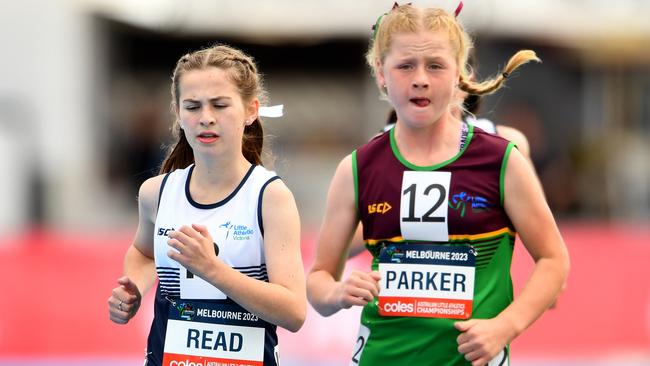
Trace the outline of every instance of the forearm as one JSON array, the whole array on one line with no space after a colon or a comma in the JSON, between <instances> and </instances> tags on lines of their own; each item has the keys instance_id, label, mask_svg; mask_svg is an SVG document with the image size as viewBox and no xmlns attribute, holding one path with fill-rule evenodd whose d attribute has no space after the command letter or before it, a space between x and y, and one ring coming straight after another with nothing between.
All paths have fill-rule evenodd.
<instances>
[{"instance_id":1,"label":"forearm","mask_svg":"<svg viewBox=\"0 0 650 366\"><path fill-rule=\"evenodd\" d=\"M520 294L498 317L510 323L514 329L515 333L513 338L517 336L527 328L547 310L551 304L553 304L562 289L567 277L569 268L568 258L542 258L537 261L531 274Z\"/></svg>"},{"instance_id":2,"label":"forearm","mask_svg":"<svg viewBox=\"0 0 650 366\"><path fill-rule=\"evenodd\" d=\"M145 255L133 245L131 245L126 252L124 262L124 275L128 277L137 285L138 289L143 296L152 286L155 282L156 279L155 260Z\"/></svg>"},{"instance_id":3,"label":"forearm","mask_svg":"<svg viewBox=\"0 0 650 366\"><path fill-rule=\"evenodd\" d=\"M244 308L268 322L275 324L293 332L297 331L303 325L306 315L306 309L303 292L301 297L299 292L278 284L261 281L247 276L223 263L220 263L207 273L205 280L215 286L230 298ZM302 282L299 286L305 286Z\"/></svg>"},{"instance_id":4,"label":"forearm","mask_svg":"<svg viewBox=\"0 0 650 366\"><path fill-rule=\"evenodd\" d=\"M317 312L324 316L330 316L342 309L342 308L332 295L335 291L335 289L340 283L334 279L330 273L324 270L310 272L307 278L307 296L310 303Z\"/></svg>"}]
</instances>

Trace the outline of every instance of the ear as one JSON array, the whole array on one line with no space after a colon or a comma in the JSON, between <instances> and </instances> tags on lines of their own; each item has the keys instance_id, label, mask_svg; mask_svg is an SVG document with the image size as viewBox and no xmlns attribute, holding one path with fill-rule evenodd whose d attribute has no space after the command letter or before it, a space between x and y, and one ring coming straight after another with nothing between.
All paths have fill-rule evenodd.
<instances>
[{"instance_id":1,"label":"ear","mask_svg":"<svg viewBox=\"0 0 650 366\"><path fill-rule=\"evenodd\" d=\"M246 117L245 124L247 125L251 125L258 117L258 112L260 104L259 99L255 98L246 106Z\"/></svg>"}]
</instances>

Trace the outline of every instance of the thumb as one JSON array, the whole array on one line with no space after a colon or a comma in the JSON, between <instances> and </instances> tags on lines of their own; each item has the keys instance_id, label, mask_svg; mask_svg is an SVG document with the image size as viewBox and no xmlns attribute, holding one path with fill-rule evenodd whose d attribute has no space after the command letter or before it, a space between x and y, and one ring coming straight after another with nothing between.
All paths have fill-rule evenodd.
<instances>
[{"instance_id":1,"label":"thumb","mask_svg":"<svg viewBox=\"0 0 650 366\"><path fill-rule=\"evenodd\" d=\"M454 326L458 331L463 332L464 332L470 329L474 325L476 321L472 319L473 320L455 322L454 325Z\"/></svg>"},{"instance_id":2,"label":"thumb","mask_svg":"<svg viewBox=\"0 0 650 366\"><path fill-rule=\"evenodd\" d=\"M122 276L124 277L119 278L117 282L130 294L137 295L139 294L139 290L136 284L132 281L126 276Z\"/></svg>"}]
</instances>

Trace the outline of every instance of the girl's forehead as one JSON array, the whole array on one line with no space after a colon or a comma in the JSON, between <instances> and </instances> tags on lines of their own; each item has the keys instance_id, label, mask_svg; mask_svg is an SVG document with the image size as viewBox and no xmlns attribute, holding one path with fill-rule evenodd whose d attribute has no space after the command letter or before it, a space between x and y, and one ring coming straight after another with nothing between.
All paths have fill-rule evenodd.
<instances>
[{"instance_id":1,"label":"girl's forehead","mask_svg":"<svg viewBox=\"0 0 650 366\"><path fill-rule=\"evenodd\" d=\"M452 53L452 49L447 32L441 30L439 31L434 31L422 30L417 32L401 33L394 34L392 38L388 54L416 55L420 54L439 53Z\"/></svg>"},{"instance_id":2,"label":"girl's forehead","mask_svg":"<svg viewBox=\"0 0 650 366\"><path fill-rule=\"evenodd\" d=\"M237 90L236 86L231 79L229 71L220 68L212 67L206 67L208 68L191 70L186 72L180 77L179 84L181 93L193 92L201 90L218 90L222 92L236 92Z\"/></svg>"}]
</instances>

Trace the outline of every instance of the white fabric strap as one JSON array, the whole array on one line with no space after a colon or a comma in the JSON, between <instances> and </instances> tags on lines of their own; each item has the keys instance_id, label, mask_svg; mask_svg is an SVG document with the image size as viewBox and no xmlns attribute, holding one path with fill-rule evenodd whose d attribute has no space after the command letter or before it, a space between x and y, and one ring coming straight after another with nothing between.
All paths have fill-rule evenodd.
<instances>
[{"instance_id":1,"label":"white fabric strap","mask_svg":"<svg viewBox=\"0 0 650 366\"><path fill-rule=\"evenodd\" d=\"M276 105L272 106L263 106L259 107L258 114L259 116L264 117L275 118L284 116L283 115L283 105Z\"/></svg>"}]
</instances>

